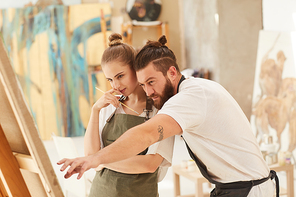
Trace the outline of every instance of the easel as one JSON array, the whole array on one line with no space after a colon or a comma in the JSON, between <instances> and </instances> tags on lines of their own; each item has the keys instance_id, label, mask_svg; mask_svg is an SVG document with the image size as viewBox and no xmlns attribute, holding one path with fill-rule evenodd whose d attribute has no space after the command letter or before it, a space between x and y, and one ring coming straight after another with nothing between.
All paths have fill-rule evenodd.
<instances>
[{"instance_id":1,"label":"easel","mask_svg":"<svg viewBox=\"0 0 296 197\"><path fill-rule=\"evenodd\" d=\"M31 196L20 171L18 163L13 154L10 147L8 142L5 136L2 128L0 124L0 137L1 141L0 146L0 159L1 179L1 183L2 183L0 187L1 191L1 196ZM16 177L12 179L11 177Z\"/></svg>"},{"instance_id":2,"label":"easel","mask_svg":"<svg viewBox=\"0 0 296 197\"><path fill-rule=\"evenodd\" d=\"M1 111L0 120L0 197L24 196L57 197L62 197L64 196L42 141L41 140L31 113L27 105L22 91L9 60L3 41L0 38L0 113Z\"/></svg>"}]
</instances>

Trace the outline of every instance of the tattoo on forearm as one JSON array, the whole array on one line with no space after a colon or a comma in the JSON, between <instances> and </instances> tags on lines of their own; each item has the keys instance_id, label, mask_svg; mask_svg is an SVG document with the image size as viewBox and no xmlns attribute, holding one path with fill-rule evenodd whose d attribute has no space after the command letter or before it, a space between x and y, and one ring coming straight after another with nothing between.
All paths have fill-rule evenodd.
<instances>
[{"instance_id":1,"label":"tattoo on forearm","mask_svg":"<svg viewBox=\"0 0 296 197\"><path fill-rule=\"evenodd\" d=\"M163 138L163 128L160 124L158 127L159 138L158 141L161 141Z\"/></svg>"}]
</instances>

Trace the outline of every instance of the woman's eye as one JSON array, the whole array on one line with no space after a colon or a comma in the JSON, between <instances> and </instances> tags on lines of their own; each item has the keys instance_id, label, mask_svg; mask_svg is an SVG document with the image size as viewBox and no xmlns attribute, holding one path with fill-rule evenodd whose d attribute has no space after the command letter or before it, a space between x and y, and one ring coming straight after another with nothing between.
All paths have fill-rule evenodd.
<instances>
[{"instance_id":1,"label":"woman's eye","mask_svg":"<svg viewBox=\"0 0 296 197\"><path fill-rule=\"evenodd\" d=\"M118 78L122 78L123 76L124 75L119 75Z\"/></svg>"},{"instance_id":2,"label":"woman's eye","mask_svg":"<svg viewBox=\"0 0 296 197\"><path fill-rule=\"evenodd\" d=\"M112 79L107 79L108 82L112 82Z\"/></svg>"}]
</instances>

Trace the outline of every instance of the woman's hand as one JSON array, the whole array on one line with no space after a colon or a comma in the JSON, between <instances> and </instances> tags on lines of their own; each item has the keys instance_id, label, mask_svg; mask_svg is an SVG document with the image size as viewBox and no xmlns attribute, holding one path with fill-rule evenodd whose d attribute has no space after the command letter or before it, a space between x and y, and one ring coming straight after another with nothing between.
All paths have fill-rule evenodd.
<instances>
[{"instance_id":1,"label":"woman's hand","mask_svg":"<svg viewBox=\"0 0 296 197\"><path fill-rule=\"evenodd\" d=\"M117 100L119 99L118 96L113 95L113 93L117 93L120 94L120 92L113 89L112 89L108 91L103 94L104 95L100 97L93 106L93 109L97 110L101 110L102 108L106 107L110 104L112 104L115 108L119 107L119 103L121 103Z\"/></svg>"}]
</instances>

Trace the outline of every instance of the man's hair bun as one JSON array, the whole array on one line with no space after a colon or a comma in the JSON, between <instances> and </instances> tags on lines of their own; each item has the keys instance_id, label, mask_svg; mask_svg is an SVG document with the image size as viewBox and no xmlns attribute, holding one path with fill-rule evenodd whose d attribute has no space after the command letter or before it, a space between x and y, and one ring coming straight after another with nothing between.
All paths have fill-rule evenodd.
<instances>
[{"instance_id":1,"label":"man's hair bun","mask_svg":"<svg viewBox=\"0 0 296 197\"><path fill-rule=\"evenodd\" d=\"M164 46L167 42L166 36L164 35L162 35L158 40L159 44L160 42L162 46L163 45Z\"/></svg>"}]
</instances>

